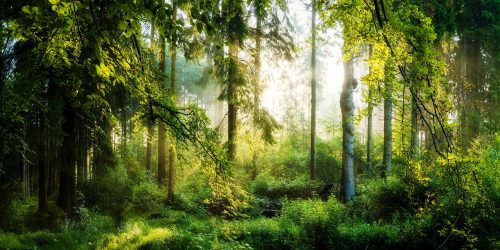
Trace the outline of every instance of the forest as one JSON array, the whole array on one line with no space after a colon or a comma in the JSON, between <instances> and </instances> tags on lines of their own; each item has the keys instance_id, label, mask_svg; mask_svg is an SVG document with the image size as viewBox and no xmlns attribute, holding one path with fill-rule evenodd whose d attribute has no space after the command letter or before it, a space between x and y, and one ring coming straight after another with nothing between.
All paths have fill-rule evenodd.
<instances>
[{"instance_id":1,"label":"forest","mask_svg":"<svg viewBox=\"0 0 500 250\"><path fill-rule=\"evenodd\" d=\"M0 249L500 249L500 70L500 0L85 0L0 0Z\"/></svg>"}]
</instances>

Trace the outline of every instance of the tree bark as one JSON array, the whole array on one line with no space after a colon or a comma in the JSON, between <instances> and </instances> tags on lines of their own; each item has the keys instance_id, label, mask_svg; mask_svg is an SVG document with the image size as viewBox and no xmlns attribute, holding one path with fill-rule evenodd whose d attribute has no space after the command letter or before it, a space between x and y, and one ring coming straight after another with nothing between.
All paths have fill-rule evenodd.
<instances>
[{"instance_id":1,"label":"tree bark","mask_svg":"<svg viewBox=\"0 0 500 250\"><path fill-rule=\"evenodd\" d=\"M153 124L154 126L154 121L152 117L152 114L150 114L151 119L148 119L147 125L146 144L146 152L145 167L147 172L151 174L152 162L151 164L152 152L152 138L154 135L154 131ZM150 41L150 49L153 55L154 55L155 51L155 31L154 20L153 18L151 22Z\"/></svg>"},{"instance_id":2,"label":"tree bark","mask_svg":"<svg viewBox=\"0 0 500 250\"><path fill-rule=\"evenodd\" d=\"M386 90L384 101L384 135L383 158L383 162L386 172L390 171L392 164L392 87L392 83L386 79Z\"/></svg>"},{"instance_id":3,"label":"tree bark","mask_svg":"<svg viewBox=\"0 0 500 250\"><path fill-rule=\"evenodd\" d=\"M66 101L63 110L63 115L64 119L62 128L64 133L61 149L62 157L61 155L62 164L59 177L60 177L59 189L58 206L69 216L74 215L74 207L76 206L75 163L76 163L75 152L76 110Z\"/></svg>"},{"instance_id":4,"label":"tree bark","mask_svg":"<svg viewBox=\"0 0 500 250\"><path fill-rule=\"evenodd\" d=\"M372 92L370 88L368 91L368 103L367 134L367 166L370 171L372 169L373 155L373 103L371 100L372 96Z\"/></svg>"},{"instance_id":5,"label":"tree bark","mask_svg":"<svg viewBox=\"0 0 500 250\"><path fill-rule=\"evenodd\" d=\"M311 50L311 118L310 153L310 179L313 180L316 178L316 100L317 79L316 70L316 0L312 0L312 18L311 31L312 35Z\"/></svg>"},{"instance_id":6,"label":"tree bark","mask_svg":"<svg viewBox=\"0 0 500 250\"><path fill-rule=\"evenodd\" d=\"M353 92L356 86L356 82L353 75L353 64L352 59L350 59L344 63L344 82L340 100L340 104L342 115L343 143L342 166L341 191L340 197L345 201L351 200L355 195L354 166L354 128L353 121L355 108L353 98Z\"/></svg>"},{"instance_id":7,"label":"tree bark","mask_svg":"<svg viewBox=\"0 0 500 250\"><path fill-rule=\"evenodd\" d=\"M154 131L153 130L153 125L148 123L147 127L147 131L146 140L147 140L146 145L146 162L145 167L148 173L151 173L151 169L152 163L151 165L152 151L152 139Z\"/></svg>"},{"instance_id":8,"label":"tree bark","mask_svg":"<svg viewBox=\"0 0 500 250\"><path fill-rule=\"evenodd\" d=\"M238 51L238 40L236 34L232 33L228 43L229 50L229 59L230 59L227 91L228 99L228 131L227 152L227 156L229 161L234 162L235 158L236 150L237 121L237 104L236 87L238 79L237 75Z\"/></svg>"},{"instance_id":9,"label":"tree bark","mask_svg":"<svg viewBox=\"0 0 500 250\"><path fill-rule=\"evenodd\" d=\"M254 120L254 140L258 140L258 130L256 126L260 105L260 86L261 60L261 51L262 43L261 45L262 21L262 17L261 8L262 1L256 1L255 13L256 17L256 34L255 40L256 44L255 53L255 73L253 94L254 100L254 108L253 112ZM251 179L255 180L258 174L258 166L259 152L260 148L256 146L253 150L252 161L252 170Z\"/></svg>"},{"instance_id":10,"label":"tree bark","mask_svg":"<svg viewBox=\"0 0 500 250\"><path fill-rule=\"evenodd\" d=\"M158 125L158 163L157 176L157 180L159 184L163 184L165 180L166 174L166 168L165 170L166 164L166 129L164 125L160 122ZM162 35L160 35L159 63L160 70L163 72L165 71L165 37Z\"/></svg>"},{"instance_id":11,"label":"tree bark","mask_svg":"<svg viewBox=\"0 0 500 250\"><path fill-rule=\"evenodd\" d=\"M371 87L372 86L368 86L368 105L367 110L368 108L367 127L367 166L370 171L372 169L373 153L373 106L372 97L373 99ZM369 54L370 58L372 56L373 46L369 44ZM371 66L369 70L371 74Z\"/></svg>"},{"instance_id":12,"label":"tree bark","mask_svg":"<svg viewBox=\"0 0 500 250\"><path fill-rule=\"evenodd\" d=\"M169 149L169 156L168 179L167 201L173 202L174 198L175 161L176 156L175 145L175 140L172 135L171 142ZM171 54L171 90L171 94L172 98L176 103L176 59L177 55L176 46L176 42L177 38L175 33L172 37ZM172 18L172 22L175 27L176 23L177 7L175 0L172 0L172 12L173 10Z\"/></svg>"},{"instance_id":13,"label":"tree bark","mask_svg":"<svg viewBox=\"0 0 500 250\"><path fill-rule=\"evenodd\" d=\"M411 158L415 159L418 155L418 124L417 119L418 111L416 99L412 97L412 103L411 101L412 106L411 121L411 131L410 154Z\"/></svg>"},{"instance_id":14,"label":"tree bark","mask_svg":"<svg viewBox=\"0 0 500 250\"><path fill-rule=\"evenodd\" d=\"M38 211L43 212L48 210L48 204L47 191L48 187L47 176L47 163L46 159L47 155L47 131L46 120L42 112L40 112L40 117L39 140L39 144L37 156L39 169L38 177Z\"/></svg>"}]
</instances>

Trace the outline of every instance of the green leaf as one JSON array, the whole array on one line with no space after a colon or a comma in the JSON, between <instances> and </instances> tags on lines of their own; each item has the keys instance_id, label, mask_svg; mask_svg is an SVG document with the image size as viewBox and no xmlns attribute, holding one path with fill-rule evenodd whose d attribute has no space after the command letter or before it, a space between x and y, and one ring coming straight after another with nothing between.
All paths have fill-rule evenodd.
<instances>
[{"instance_id":1,"label":"green leaf","mask_svg":"<svg viewBox=\"0 0 500 250\"><path fill-rule=\"evenodd\" d=\"M61 1L59 0L49 0L49 2L53 5L55 5L59 3Z\"/></svg>"},{"instance_id":2,"label":"green leaf","mask_svg":"<svg viewBox=\"0 0 500 250\"><path fill-rule=\"evenodd\" d=\"M22 12L26 14L30 14L31 13L29 7L30 6L23 6L22 8Z\"/></svg>"},{"instance_id":3,"label":"green leaf","mask_svg":"<svg viewBox=\"0 0 500 250\"><path fill-rule=\"evenodd\" d=\"M125 21L120 21L118 25L118 29L121 30L123 30L127 28L128 27L128 23Z\"/></svg>"}]
</instances>

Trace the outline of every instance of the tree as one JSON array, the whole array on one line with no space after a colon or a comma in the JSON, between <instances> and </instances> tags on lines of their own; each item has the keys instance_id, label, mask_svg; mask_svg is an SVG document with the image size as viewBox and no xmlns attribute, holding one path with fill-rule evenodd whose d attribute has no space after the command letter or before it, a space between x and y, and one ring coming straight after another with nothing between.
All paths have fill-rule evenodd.
<instances>
[{"instance_id":1,"label":"tree","mask_svg":"<svg viewBox=\"0 0 500 250\"><path fill-rule=\"evenodd\" d=\"M313 0L312 3L311 32L312 36L311 45L311 103L311 122L310 159L310 179L313 180L316 178L316 101L317 78L316 61L316 17L317 7L316 0Z\"/></svg>"},{"instance_id":2,"label":"tree","mask_svg":"<svg viewBox=\"0 0 500 250\"><path fill-rule=\"evenodd\" d=\"M367 120L367 148L366 152L367 156L366 158L369 170L372 170L373 152L373 99L372 86L368 85L367 109L368 113ZM373 57L372 56L373 45L369 45L369 57ZM369 70L371 74L371 66Z\"/></svg>"},{"instance_id":3,"label":"tree","mask_svg":"<svg viewBox=\"0 0 500 250\"><path fill-rule=\"evenodd\" d=\"M157 180L159 185L163 184L166 177L166 162L167 158L166 151L166 134L167 132L164 124L160 122L158 125L158 156ZM165 48L166 46L164 34L160 34L159 39L159 64L160 72L165 72Z\"/></svg>"},{"instance_id":4,"label":"tree","mask_svg":"<svg viewBox=\"0 0 500 250\"><path fill-rule=\"evenodd\" d=\"M259 109L260 104L261 72L261 64L262 42L261 38L263 34L262 26L262 22L264 17L265 7L265 0L254 0L254 12L256 19L255 49L255 54L254 65L255 69L254 78L253 95L254 99L253 116L254 123L258 123ZM258 167L257 163L259 156L259 148L255 148L253 152L252 159L253 170L252 171L252 180L256 179L258 172ZM258 138L258 133L257 124L254 124L254 139Z\"/></svg>"},{"instance_id":5,"label":"tree","mask_svg":"<svg viewBox=\"0 0 500 250\"><path fill-rule=\"evenodd\" d=\"M392 98L393 92L392 94L393 86L393 77L390 68L386 68L385 81L384 107L384 139L383 162L386 172L389 172L392 166L392 107L393 103Z\"/></svg>"},{"instance_id":6,"label":"tree","mask_svg":"<svg viewBox=\"0 0 500 250\"><path fill-rule=\"evenodd\" d=\"M175 140L172 136L171 141L169 148L169 157L168 180L168 184L167 200L172 203L174 199L174 192L175 170L175 159L176 155L175 146ZM175 32L171 35L171 69L170 82L171 80L170 95L174 102L176 101L176 76L177 54L177 43L176 45L177 40L177 36ZM177 24L176 22L177 16L177 2L174 0L172 2L172 24L175 28ZM176 30L176 28L173 29Z\"/></svg>"},{"instance_id":7,"label":"tree","mask_svg":"<svg viewBox=\"0 0 500 250\"><path fill-rule=\"evenodd\" d=\"M410 154L411 158L415 159L417 157L418 153L418 143L419 145L418 134L419 131L417 115L418 117L418 110L416 98L412 97L411 100L411 122L410 143Z\"/></svg>"},{"instance_id":8,"label":"tree","mask_svg":"<svg viewBox=\"0 0 500 250\"><path fill-rule=\"evenodd\" d=\"M145 169L150 173L151 173L151 169L152 163L151 164L152 152L152 142L154 134L154 128L153 130L154 121L152 117L152 114L149 114L146 119L146 124L147 128L146 135L146 152ZM151 22L150 43L150 48L152 56L154 57L155 51L155 24L154 24L156 20L152 18ZM147 106L144 108L149 109ZM147 110L146 113L148 113Z\"/></svg>"},{"instance_id":9,"label":"tree","mask_svg":"<svg viewBox=\"0 0 500 250\"><path fill-rule=\"evenodd\" d=\"M228 48L228 70L226 91L228 107L228 129L227 152L227 157L229 161L234 162L236 153L237 124L238 120L237 116L239 103L238 92L238 87L243 85L245 81L241 73L238 55L240 46L244 38L246 30L246 25L243 19L244 13L243 2L236 0L232 0L224 3L223 11L224 15L230 17L226 27L227 36L226 45Z\"/></svg>"},{"instance_id":10,"label":"tree","mask_svg":"<svg viewBox=\"0 0 500 250\"><path fill-rule=\"evenodd\" d=\"M342 115L342 131L343 136L342 149L342 166L341 189L341 198L345 201L351 200L355 195L354 168L354 126L353 122L355 109L353 98L353 92L357 86L357 82L354 78L353 71L353 59L349 58L344 63L344 81L340 100L340 104Z\"/></svg>"}]
</instances>

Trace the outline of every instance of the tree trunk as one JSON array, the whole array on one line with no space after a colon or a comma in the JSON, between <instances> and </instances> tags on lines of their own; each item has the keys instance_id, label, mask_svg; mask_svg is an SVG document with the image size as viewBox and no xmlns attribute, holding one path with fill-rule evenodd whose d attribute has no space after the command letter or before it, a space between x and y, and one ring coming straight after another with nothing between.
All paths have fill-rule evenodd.
<instances>
[{"instance_id":1,"label":"tree trunk","mask_svg":"<svg viewBox=\"0 0 500 250\"><path fill-rule=\"evenodd\" d=\"M152 139L154 131L153 130L154 121L152 119L152 114L150 114L151 119L147 122L146 149L146 154L145 167L148 173L151 173L151 167L152 165L151 161L152 155ZM155 50L155 37L154 39L155 31L154 20L153 18L151 22L150 43L150 49L154 56Z\"/></svg>"},{"instance_id":2,"label":"tree trunk","mask_svg":"<svg viewBox=\"0 0 500 250\"><path fill-rule=\"evenodd\" d=\"M254 140L258 140L259 135L256 122L259 114L260 102L260 84L261 62L261 49L262 17L262 13L260 13L261 1L257 1L256 6L256 35L255 40L256 44L255 53L255 73L253 94L254 100L254 108L253 112L254 120ZM251 179L255 180L258 174L258 161L260 148L256 146L253 150L252 161L252 170Z\"/></svg>"},{"instance_id":3,"label":"tree trunk","mask_svg":"<svg viewBox=\"0 0 500 250\"><path fill-rule=\"evenodd\" d=\"M76 112L66 100L63 111L64 122L62 127L63 131L63 141L61 147L62 157L61 155L62 165L60 171L60 178L59 189L58 206L63 209L67 215L72 216L74 213L74 207L76 206L75 167L76 160L75 157L75 150Z\"/></svg>"},{"instance_id":4,"label":"tree trunk","mask_svg":"<svg viewBox=\"0 0 500 250\"><path fill-rule=\"evenodd\" d=\"M418 111L416 99L412 97L411 125L411 134L410 151L410 155L414 160L418 155L418 124L417 119Z\"/></svg>"},{"instance_id":5,"label":"tree trunk","mask_svg":"<svg viewBox=\"0 0 500 250\"><path fill-rule=\"evenodd\" d=\"M42 212L48 210L48 202L47 193L48 185L46 157L47 157L47 139L48 141L47 132L46 120L42 112L40 112L39 142L38 140L39 145L38 150L37 157L39 169L38 177L38 211Z\"/></svg>"},{"instance_id":6,"label":"tree trunk","mask_svg":"<svg viewBox=\"0 0 500 250\"><path fill-rule=\"evenodd\" d=\"M166 129L164 125L160 122L158 125L158 160L157 179L159 184L163 184L165 180L166 174L166 168L165 170L166 164ZM163 73L165 70L165 37L162 35L160 35L159 64L160 69Z\"/></svg>"},{"instance_id":7,"label":"tree trunk","mask_svg":"<svg viewBox=\"0 0 500 250\"><path fill-rule=\"evenodd\" d=\"M238 77L237 78L238 45L238 40L236 34L232 33L228 44L229 50L229 59L230 59L227 91L228 99L228 131L227 152L227 156L229 161L234 162L235 158L236 150L237 121L237 105L236 88Z\"/></svg>"},{"instance_id":8,"label":"tree trunk","mask_svg":"<svg viewBox=\"0 0 500 250\"><path fill-rule=\"evenodd\" d=\"M312 0L312 20L311 31L312 35L311 52L311 127L310 144L311 142L310 149L310 179L313 180L316 178L316 87L317 83L316 74L316 0Z\"/></svg>"},{"instance_id":9,"label":"tree trunk","mask_svg":"<svg viewBox=\"0 0 500 250\"><path fill-rule=\"evenodd\" d=\"M370 171L372 169L373 153L373 106L372 97L373 99L371 86L368 86L368 105L367 110L368 108L367 127L367 166ZM369 54L370 58L372 56L373 46L369 44ZM369 68L370 74L371 72L371 68Z\"/></svg>"},{"instance_id":10,"label":"tree trunk","mask_svg":"<svg viewBox=\"0 0 500 250\"><path fill-rule=\"evenodd\" d=\"M392 88L390 80L386 80L386 90L384 101L384 135L383 158L383 163L385 168L386 174L391 169L392 165Z\"/></svg>"},{"instance_id":11,"label":"tree trunk","mask_svg":"<svg viewBox=\"0 0 500 250\"><path fill-rule=\"evenodd\" d=\"M356 83L353 74L353 64L352 59L350 59L344 63L344 81L341 95L340 104L342 115L343 143L342 166L341 191L340 197L345 201L352 199L355 195L354 170L354 128L353 121L355 108L353 98L353 92L356 86Z\"/></svg>"},{"instance_id":12,"label":"tree trunk","mask_svg":"<svg viewBox=\"0 0 500 250\"><path fill-rule=\"evenodd\" d=\"M171 143L169 150L169 162L168 181L167 202L173 202L175 193L174 194L175 188L175 163L176 155L175 148L175 144Z\"/></svg>"},{"instance_id":13,"label":"tree trunk","mask_svg":"<svg viewBox=\"0 0 500 250\"><path fill-rule=\"evenodd\" d=\"M152 139L154 131L153 130L153 125L148 123L147 128L147 136L146 141L147 139L146 146L146 162L145 166L148 173L151 173L151 169L152 147Z\"/></svg>"},{"instance_id":14,"label":"tree trunk","mask_svg":"<svg viewBox=\"0 0 500 250\"><path fill-rule=\"evenodd\" d=\"M371 100L372 96L372 92L370 88L368 91L368 103L367 132L367 166L370 171L372 169L373 153L373 104Z\"/></svg>"},{"instance_id":15,"label":"tree trunk","mask_svg":"<svg viewBox=\"0 0 500 250\"><path fill-rule=\"evenodd\" d=\"M175 164L176 153L175 148L175 140L172 135L171 141L170 139L169 156L168 179L167 201L173 202L174 198L174 194ZM176 59L177 55L176 46L176 42L177 38L175 34L172 35L171 56L171 77L170 75L171 81L171 94L172 98L176 103ZM172 10L173 12L172 17L172 21L173 25L176 25L176 20L177 10L176 1L174 0L172 6Z\"/></svg>"}]
</instances>

